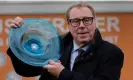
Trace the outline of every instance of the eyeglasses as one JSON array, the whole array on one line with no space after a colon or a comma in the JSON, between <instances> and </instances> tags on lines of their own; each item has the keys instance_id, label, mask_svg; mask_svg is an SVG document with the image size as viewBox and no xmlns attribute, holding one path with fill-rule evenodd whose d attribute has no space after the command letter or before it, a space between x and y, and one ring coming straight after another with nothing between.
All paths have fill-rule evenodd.
<instances>
[{"instance_id":1,"label":"eyeglasses","mask_svg":"<svg viewBox=\"0 0 133 80\"><path fill-rule=\"evenodd\" d=\"M77 18L71 19L68 21L73 27L78 27L80 25L81 21L82 21L85 26L88 26L92 24L93 23L93 19L95 18L92 17L85 17L81 19Z\"/></svg>"}]
</instances>

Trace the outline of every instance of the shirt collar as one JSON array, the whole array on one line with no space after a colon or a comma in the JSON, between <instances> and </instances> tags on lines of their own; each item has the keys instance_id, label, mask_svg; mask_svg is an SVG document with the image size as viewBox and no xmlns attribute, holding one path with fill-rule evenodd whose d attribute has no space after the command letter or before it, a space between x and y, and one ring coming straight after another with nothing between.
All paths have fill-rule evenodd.
<instances>
[{"instance_id":1,"label":"shirt collar","mask_svg":"<svg viewBox=\"0 0 133 80\"><path fill-rule=\"evenodd\" d=\"M73 39L73 52L77 51L79 48L79 47ZM85 52L88 48L88 45L87 45L82 48Z\"/></svg>"}]
</instances>

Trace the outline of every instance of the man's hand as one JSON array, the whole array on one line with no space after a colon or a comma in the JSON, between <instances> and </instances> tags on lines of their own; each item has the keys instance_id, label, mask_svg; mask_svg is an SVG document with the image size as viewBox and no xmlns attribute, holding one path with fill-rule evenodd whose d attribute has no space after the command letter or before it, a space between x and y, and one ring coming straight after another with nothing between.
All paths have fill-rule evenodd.
<instances>
[{"instance_id":1,"label":"man's hand","mask_svg":"<svg viewBox=\"0 0 133 80\"><path fill-rule=\"evenodd\" d=\"M57 77L59 77L60 72L64 69L64 67L61 63L60 61L56 62L55 62L52 60L50 60L48 66L47 64L44 68L48 70L49 73Z\"/></svg>"},{"instance_id":2,"label":"man's hand","mask_svg":"<svg viewBox=\"0 0 133 80\"><path fill-rule=\"evenodd\" d=\"M19 17L17 17L11 21L11 24L9 24L10 28L15 28L20 27L23 23L23 18Z\"/></svg>"}]
</instances>

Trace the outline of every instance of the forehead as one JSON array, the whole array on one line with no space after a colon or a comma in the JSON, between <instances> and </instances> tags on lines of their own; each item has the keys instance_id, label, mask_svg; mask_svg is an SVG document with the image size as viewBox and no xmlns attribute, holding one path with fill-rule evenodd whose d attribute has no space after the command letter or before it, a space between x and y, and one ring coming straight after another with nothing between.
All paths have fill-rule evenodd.
<instances>
[{"instance_id":1,"label":"forehead","mask_svg":"<svg viewBox=\"0 0 133 80\"><path fill-rule=\"evenodd\" d=\"M93 17L92 13L90 9L86 7L82 7L78 8L79 7L75 7L71 9L69 13L70 20L71 19L76 18L89 17Z\"/></svg>"}]
</instances>

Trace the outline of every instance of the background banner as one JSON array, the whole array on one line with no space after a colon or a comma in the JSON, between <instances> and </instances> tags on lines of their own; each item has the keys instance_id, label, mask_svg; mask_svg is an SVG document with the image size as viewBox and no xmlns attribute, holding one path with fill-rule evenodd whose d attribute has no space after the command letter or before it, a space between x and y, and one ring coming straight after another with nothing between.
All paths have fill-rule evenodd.
<instances>
[{"instance_id":1,"label":"background banner","mask_svg":"<svg viewBox=\"0 0 133 80\"><path fill-rule=\"evenodd\" d=\"M124 53L124 65L122 69L121 78L120 80L133 80L132 73L133 75L132 67L133 69L133 62L132 64L133 58L133 22L133 14L131 13L98 13L97 16L97 26L102 34L103 39L108 41L120 47ZM8 40L9 24L14 17L19 16L23 18L41 18L46 20L50 22L54 25L55 25L60 34L64 34L64 33L68 32L67 25L64 14L38 14L30 15L32 14L19 15L15 14L17 15L0 15L0 80L38 80L39 76L35 77L31 77L29 78L23 77L15 73L14 69L13 68L12 63L9 57L6 53L6 51L8 48Z\"/></svg>"}]
</instances>

